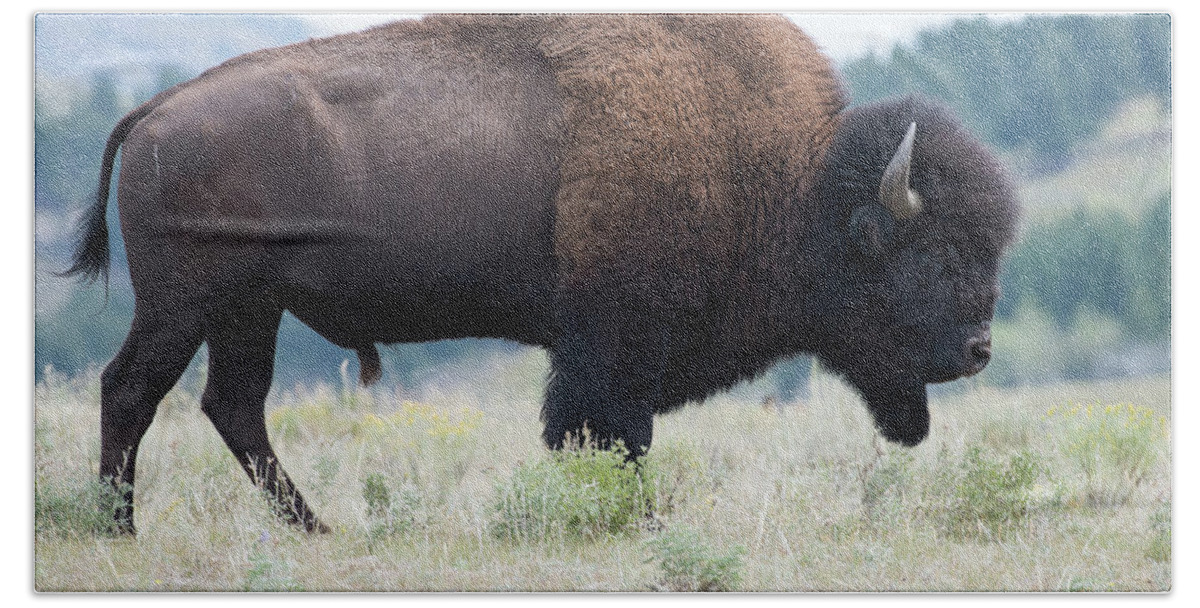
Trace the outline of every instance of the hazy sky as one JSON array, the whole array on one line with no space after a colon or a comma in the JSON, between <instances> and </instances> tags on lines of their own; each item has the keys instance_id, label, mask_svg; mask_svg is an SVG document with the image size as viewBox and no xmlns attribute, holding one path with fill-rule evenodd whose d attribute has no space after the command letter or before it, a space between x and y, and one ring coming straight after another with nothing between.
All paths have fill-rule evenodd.
<instances>
[{"instance_id":1,"label":"hazy sky","mask_svg":"<svg viewBox=\"0 0 1200 608\"><path fill-rule=\"evenodd\" d=\"M872 14L798 13L790 15L792 19L803 28L829 56L840 61L854 58L872 51L879 53L887 52L897 43L913 43L919 30L939 26L960 18L971 18L982 15L978 13L878 13ZM1017 19L1023 15L994 13L985 15L992 19L1003 20Z\"/></svg>"},{"instance_id":2,"label":"hazy sky","mask_svg":"<svg viewBox=\"0 0 1200 608\"><path fill-rule=\"evenodd\" d=\"M917 32L922 29L943 24L958 18L974 16L978 13L796 13L790 16L833 58L840 61L854 58L870 51L885 52L898 42L909 43L914 40ZM401 15L377 13L359 13L355 14L324 14L305 16L318 35L324 35L356 30L396 19ZM1020 14L988 14L991 19L1018 19Z\"/></svg>"}]
</instances>

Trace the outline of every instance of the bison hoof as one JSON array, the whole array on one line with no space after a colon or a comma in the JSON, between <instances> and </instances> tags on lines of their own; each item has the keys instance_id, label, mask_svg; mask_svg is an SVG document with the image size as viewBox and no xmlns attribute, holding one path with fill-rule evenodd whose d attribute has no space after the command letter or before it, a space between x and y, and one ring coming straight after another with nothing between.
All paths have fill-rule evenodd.
<instances>
[{"instance_id":1,"label":"bison hoof","mask_svg":"<svg viewBox=\"0 0 1200 608\"><path fill-rule=\"evenodd\" d=\"M99 526L98 533L103 536L113 538L136 538L137 534L136 529L132 523L116 521L106 526Z\"/></svg>"},{"instance_id":2,"label":"bison hoof","mask_svg":"<svg viewBox=\"0 0 1200 608\"><path fill-rule=\"evenodd\" d=\"M908 447L914 447L920 444L927 436L927 429L922 430L914 429L881 429L882 433L887 440Z\"/></svg>"},{"instance_id":3,"label":"bison hoof","mask_svg":"<svg viewBox=\"0 0 1200 608\"><path fill-rule=\"evenodd\" d=\"M654 512L648 512L645 515L641 523L640 528L645 531L655 533L663 531L667 528L665 521L660 518Z\"/></svg>"}]
</instances>

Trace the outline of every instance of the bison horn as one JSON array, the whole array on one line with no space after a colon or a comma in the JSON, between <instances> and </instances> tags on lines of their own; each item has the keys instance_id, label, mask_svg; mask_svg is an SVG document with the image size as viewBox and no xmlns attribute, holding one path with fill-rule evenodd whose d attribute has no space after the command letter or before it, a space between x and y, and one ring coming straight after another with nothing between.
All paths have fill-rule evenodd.
<instances>
[{"instance_id":1,"label":"bison horn","mask_svg":"<svg viewBox=\"0 0 1200 608\"><path fill-rule=\"evenodd\" d=\"M898 220L903 220L918 214L922 209L922 199L910 186L910 173L913 147L917 123L913 122L909 127L905 136L898 149L886 168L881 182L879 194L881 204L892 212Z\"/></svg>"}]
</instances>

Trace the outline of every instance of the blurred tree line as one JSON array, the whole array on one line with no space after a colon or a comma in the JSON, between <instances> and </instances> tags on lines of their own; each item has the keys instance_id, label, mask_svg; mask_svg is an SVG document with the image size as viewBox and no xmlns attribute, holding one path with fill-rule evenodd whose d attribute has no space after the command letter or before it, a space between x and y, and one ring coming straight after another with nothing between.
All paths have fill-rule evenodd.
<instances>
[{"instance_id":1,"label":"blurred tree line","mask_svg":"<svg viewBox=\"0 0 1200 608\"><path fill-rule=\"evenodd\" d=\"M921 92L954 106L968 127L999 149L1031 151L1047 170L1057 169L1069 160L1074 145L1096 134L1122 101L1151 93L1169 105L1171 90L1171 23L1168 14L1137 14L1133 15L1084 15L1030 16L1017 21L997 22L983 17L956 21L941 29L920 33L913 49L897 44L889 57L867 56L844 65L843 72L853 91L854 103L861 104L907 92Z\"/></svg>"},{"instance_id":2,"label":"blurred tree line","mask_svg":"<svg viewBox=\"0 0 1200 608\"><path fill-rule=\"evenodd\" d=\"M1080 315L1097 313L1116 319L1129 334L1148 341L1169 339L1171 315L1171 212L1169 196L1162 196L1144 213L1136 217L1114 210L1090 211L1078 206L1064 217L1031 225L1006 262L1001 279L1004 296L998 304L997 318L1014 319L1021 306L1033 306L1042 310L1061 328L1069 327Z\"/></svg>"}]
</instances>

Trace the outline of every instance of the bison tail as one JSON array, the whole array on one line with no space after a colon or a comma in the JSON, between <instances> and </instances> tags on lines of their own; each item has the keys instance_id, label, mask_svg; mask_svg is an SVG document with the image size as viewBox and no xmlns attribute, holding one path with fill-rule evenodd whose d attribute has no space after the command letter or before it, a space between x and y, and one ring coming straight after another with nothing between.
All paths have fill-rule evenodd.
<instances>
[{"instance_id":1,"label":"bison tail","mask_svg":"<svg viewBox=\"0 0 1200 608\"><path fill-rule=\"evenodd\" d=\"M74 252L72 267L55 275L61 277L82 276L85 282L92 283L101 278L107 291L110 262L109 235L106 212L113 170L117 153L129 133L137 123L160 104L166 95L175 91L173 87L133 110L119 121L109 136L102 160L98 187L94 201L81 218L78 228L77 244Z\"/></svg>"},{"instance_id":2,"label":"bison tail","mask_svg":"<svg viewBox=\"0 0 1200 608\"><path fill-rule=\"evenodd\" d=\"M102 277L107 289L110 260L109 255L109 237L106 216L107 192L101 192L97 200L83 215L77 229L78 237L72 267L55 275L61 277L82 276L85 282L92 283Z\"/></svg>"}]
</instances>

